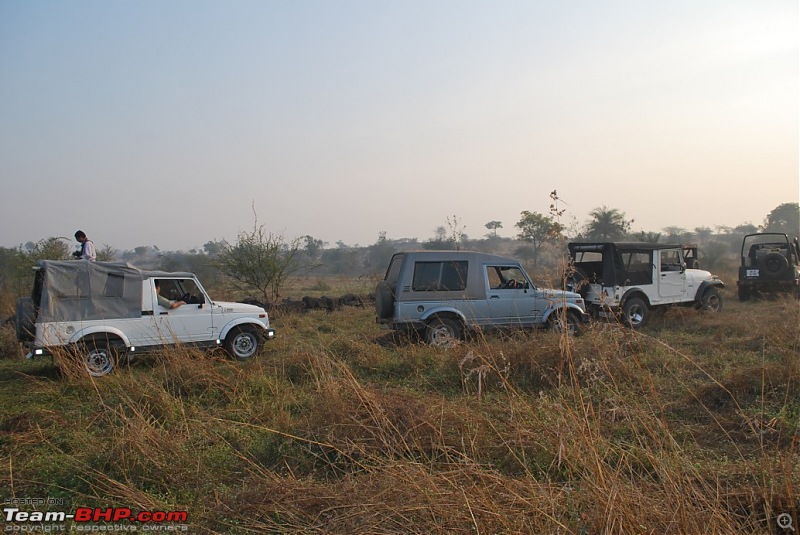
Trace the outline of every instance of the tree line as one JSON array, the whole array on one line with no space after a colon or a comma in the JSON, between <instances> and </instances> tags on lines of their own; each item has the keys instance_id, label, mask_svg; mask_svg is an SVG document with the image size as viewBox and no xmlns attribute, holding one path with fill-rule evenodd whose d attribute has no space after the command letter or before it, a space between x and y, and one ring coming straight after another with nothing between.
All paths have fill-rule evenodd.
<instances>
[{"instance_id":1,"label":"tree line","mask_svg":"<svg viewBox=\"0 0 800 535\"><path fill-rule=\"evenodd\" d=\"M800 233L800 206L797 202L780 204L765 216L763 224L744 223L735 227L700 227L690 230L675 226L667 227L658 232L632 232L633 221L622 210L601 206L591 211L589 221L581 227L567 221L555 190L551 195L552 202L547 213L523 211L514 226L517 235L510 237L497 236L497 230L503 228L502 221L494 220L484 225L489 232L477 239L470 238L461 220L455 215L446 217L445 224L436 228L432 237L422 241L415 238L389 239L384 231L379 232L375 243L365 246L349 246L340 241L333 246L308 235L292 239L270 232L259 223L255 211L253 228L239 233L233 242L214 240L206 242L202 250L178 251L162 251L156 246L141 246L129 251L118 251L107 245L98 249L98 260L127 261L141 268L194 272L210 287L226 285L246 293L256 292L266 302L276 301L287 278L302 274L321 276L335 275L353 277L382 275L392 254L398 251L414 249L443 250L467 249L512 256L530 263L534 269L552 267L560 263L565 241L643 241L653 243L696 243L701 246L701 259L704 268L719 267L738 258L742 236L756 232L781 232L793 237ZM13 248L0 247L0 292L14 296L23 295L30 291L31 269L39 259L70 260L73 244L66 238L50 237Z\"/></svg>"}]
</instances>

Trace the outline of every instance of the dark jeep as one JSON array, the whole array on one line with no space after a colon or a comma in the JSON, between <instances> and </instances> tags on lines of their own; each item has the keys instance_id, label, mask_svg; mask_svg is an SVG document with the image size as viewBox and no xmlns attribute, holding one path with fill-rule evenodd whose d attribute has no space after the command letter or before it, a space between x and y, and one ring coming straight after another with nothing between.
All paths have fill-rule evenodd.
<instances>
[{"instance_id":1,"label":"dark jeep","mask_svg":"<svg viewBox=\"0 0 800 535\"><path fill-rule=\"evenodd\" d=\"M785 233L758 233L745 236L743 240L741 252L741 264L739 268L737 285L739 300L746 301L755 295L762 293L778 293L783 292L794 293L795 297L800 298L800 248L796 237L792 243Z\"/></svg>"}]
</instances>

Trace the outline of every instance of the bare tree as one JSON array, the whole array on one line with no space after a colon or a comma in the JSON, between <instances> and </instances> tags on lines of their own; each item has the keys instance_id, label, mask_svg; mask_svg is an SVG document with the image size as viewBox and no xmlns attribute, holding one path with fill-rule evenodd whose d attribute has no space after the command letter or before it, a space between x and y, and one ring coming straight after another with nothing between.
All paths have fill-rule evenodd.
<instances>
[{"instance_id":1,"label":"bare tree","mask_svg":"<svg viewBox=\"0 0 800 535\"><path fill-rule=\"evenodd\" d=\"M232 279L238 289L245 291L256 290L260 292L266 302L270 302L279 296L280 290L288 276L303 268L296 260L301 243L300 238L288 241L281 235L277 235L267 232L263 225L258 225L255 209L253 230L240 232L234 245L230 245L225 242L225 250L216 256L216 263L220 271Z\"/></svg>"},{"instance_id":2,"label":"bare tree","mask_svg":"<svg viewBox=\"0 0 800 535\"><path fill-rule=\"evenodd\" d=\"M449 238L454 244L456 250L460 250L460 244L468 239L468 237L465 232L466 227L456 215L451 216L453 217L447 216L447 224L450 234Z\"/></svg>"}]
</instances>

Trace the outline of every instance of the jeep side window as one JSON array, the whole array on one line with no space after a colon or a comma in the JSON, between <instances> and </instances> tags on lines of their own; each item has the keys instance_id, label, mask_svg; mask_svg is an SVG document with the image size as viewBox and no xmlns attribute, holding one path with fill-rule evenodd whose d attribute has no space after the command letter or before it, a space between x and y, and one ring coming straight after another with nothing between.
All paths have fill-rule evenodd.
<instances>
[{"instance_id":1,"label":"jeep side window","mask_svg":"<svg viewBox=\"0 0 800 535\"><path fill-rule=\"evenodd\" d=\"M201 304L205 302L205 299L195 280L191 279L182 279L177 281L181 297L185 297L189 293L189 299L188 304Z\"/></svg>"},{"instance_id":2,"label":"jeep side window","mask_svg":"<svg viewBox=\"0 0 800 535\"><path fill-rule=\"evenodd\" d=\"M162 279L158 280L161 291L161 295L167 299L172 301L177 300L181 297L181 293L180 289L177 284L178 280L168 279Z\"/></svg>"},{"instance_id":3,"label":"jeep side window","mask_svg":"<svg viewBox=\"0 0 800 535\"><path fill-rule=\"evenodd\" d=\"M621 257L624 269L624 279L627 285L653 284L652 276L653 272L652 251L626 251L621 253Z\"/></svg>"},{"instance_id":4,"label":"jeep side window","mask_svg":"<svg viewBox=\"0 0 800 535\"><path fill-rule=\"evenodd\" d=\"M487 275L490 289L527 289L528 285L527 281L519 268L510 266L487 266Z\"/></svg>"},{"instance_id":5,"label":"jeep side window","mask_svg":"<svg viewBox=\"0 0 800 535\"><path fill-rule=\"evenodd\" d=\"M124 275L109 273L103 291L103 297L122 297L124 292Z\"/></svg>"},{"instance_id":6,"label":"jeep side window","mask_svg":"<svg viewBox=\"0 0 800 535\"><path fill-rule=\"evenodd\" d=\"M448 261L444 262L415 262L412 286L412 290L417 291L460 291L466 288L468 265L468 261Z\"/></svg>"},{"instance_id":7,"label":"jeep side window","mask_svg":"<svg viewBox=\"0 0 800 535\"><path fill-rule=\"evenodd\" d=\"M682 265L682 259L680 253L680 249L665 249L661 251L661 260L660 271L664 272L673 271L681 271Z\"/></svg>"},{"instance_id":8,"label":"jeep side window","mask_svg":"<svg viewBox=\"0 0 800 535\"><path fill-rule=\"evenodd\" d=\"M184 300L188 304L201 304L205 302L203 295L196 283L193 279L178 279L166 281L162 278L162 295L165 289L163 285L166 282L170 283L165 288L174 288L174 290L169 290L168 298L172 300Z\"/></svg>"},{"instance_id":9,"label":"jeep side window","mask_svg":"<svg viewBox=\"0 0 800 535\"><path fill-rule=\"evenodd\" d=\"M404 255L398 254L392 257L391 261L384 279L392 288L395 288L400 275L400 271L403 263Z\"/></svg>"}]
</instances>

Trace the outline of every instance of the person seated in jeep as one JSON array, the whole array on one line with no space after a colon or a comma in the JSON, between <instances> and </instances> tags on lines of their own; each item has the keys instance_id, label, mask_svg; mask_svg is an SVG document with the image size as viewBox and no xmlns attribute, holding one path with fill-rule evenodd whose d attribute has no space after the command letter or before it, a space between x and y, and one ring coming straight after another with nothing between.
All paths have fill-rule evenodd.
<instances>
[{"instance_id":1,"label":"person seated in jeep","mask_svg":"<svg viewBox=\"0 0 800 535\"><path fill-rule=\"evenodd\" d=\"M157 296L159 306L170 309L174 309L186 304L184 301L178 300L170 300L165 297L161 295L161 285L159 280L155 280L155 285Z\"/></svg>"}]
</instances>

